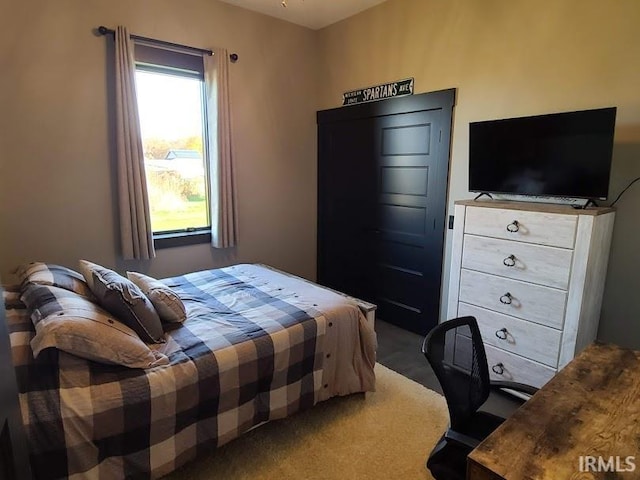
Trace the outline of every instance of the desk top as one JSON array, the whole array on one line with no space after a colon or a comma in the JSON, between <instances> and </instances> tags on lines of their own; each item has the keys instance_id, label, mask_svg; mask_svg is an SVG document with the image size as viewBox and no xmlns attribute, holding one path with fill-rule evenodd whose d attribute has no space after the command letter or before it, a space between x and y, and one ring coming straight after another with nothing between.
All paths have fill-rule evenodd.
<instances>
[{"instance_id":1,"label":"desk top","mask_svg":"<svg viewBox=\"0 0 640 480\"><path fill-rule=\"evenodd\" d=\"M640 474L640 352L605 344L595 343L585 349L472 452L468 458L468 479L526 479L531 480L637 478ZM606 472L601 462L610 462L610 468L616 468L618 477ZM596 457L593 461L586 456Z\"/></svg>"}]
</instances>

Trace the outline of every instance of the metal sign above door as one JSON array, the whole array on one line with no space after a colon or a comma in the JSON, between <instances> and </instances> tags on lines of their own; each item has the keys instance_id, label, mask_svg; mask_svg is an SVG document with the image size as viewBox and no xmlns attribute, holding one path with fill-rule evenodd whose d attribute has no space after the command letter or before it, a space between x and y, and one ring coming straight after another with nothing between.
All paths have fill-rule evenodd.
<instances>
[{"instance_id":1,"label":"metal sign above door","mask_svg":"<svg viewBox=\"0 0 640 480\"><path fill-rule=\"evenodd\" d=\"M369 102L379 100L413 94L414 82L413 77L401 80L359 89L343 93L343 106Z\"/></svg>"}]
</instances>

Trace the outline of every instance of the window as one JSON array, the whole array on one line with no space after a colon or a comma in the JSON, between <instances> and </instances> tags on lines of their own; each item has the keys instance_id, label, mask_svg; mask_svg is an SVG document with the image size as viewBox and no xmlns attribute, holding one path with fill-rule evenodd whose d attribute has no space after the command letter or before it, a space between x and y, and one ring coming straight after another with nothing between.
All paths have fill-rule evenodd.
<instances>
[{"instance_id":1,"label":"window","mask_svg":"<svg viewBox=\"0 0 640 480\"><path fill-rule=\"evenodd\" d=\"M203 68L202 57L136 44L136 90L145 162L151 221L156 247L171 246L185 242L162 244L161 239L192 237L194 233L208 233L210 229L208 166L206 144Z\"/></svg>"}]
</instances>

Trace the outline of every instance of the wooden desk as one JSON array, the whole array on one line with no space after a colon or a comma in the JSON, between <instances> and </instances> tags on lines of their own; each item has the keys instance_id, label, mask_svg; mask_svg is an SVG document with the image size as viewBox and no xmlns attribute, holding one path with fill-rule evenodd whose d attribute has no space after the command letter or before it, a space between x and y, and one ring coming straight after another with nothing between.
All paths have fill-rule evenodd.
<instances>
[{"instance_id":1,"label":"wooden desk","mask_svg":"<svg viewBox=\"0 0 640 480\"><path fill-rule=\"evenodd\" d=\"M640 479L640 352L609 345L596 343L589 346L573 360L473 451L468 458L468 480L488 479L566 480L573 479ZM598 456L606 463L613 456L612 468L619 468L617 473L603 471L603 466L586 469L589 461L598 466ZM636 457L630 460L635 466L635 471L629 471L632 467L627 457ZM585 456L597 457L593 460L585 459Z\"/></svg>"}]
</instances>

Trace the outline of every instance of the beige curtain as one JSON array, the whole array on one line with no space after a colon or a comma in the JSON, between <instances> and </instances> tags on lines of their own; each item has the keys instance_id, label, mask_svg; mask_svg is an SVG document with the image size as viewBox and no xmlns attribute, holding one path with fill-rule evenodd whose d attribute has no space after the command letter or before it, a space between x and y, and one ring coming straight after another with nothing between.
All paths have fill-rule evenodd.
<instances>
[{"instance_id":1,"label":"beige curtain","mask_svg":"<svg viewBox=\"0 0 640 480\"><path fill-rule=\"evenodd\" d=\"M206 97L208 144L211 190L210 201L212 230L212 246L218 248L227 248L235 246L237 241L237 207L233 160L228 71L229 58L226 49L216 48L212 56L203 56Z\"/></svg>"},{"instance_id":2,"label":"beige curtain","mask_svg":"<svg viewBox=\"0 0 640 480\"><path fill-rule=\"evenodd\" d=\"M135 85L135 63L133 51L133 44L125 27L118 26L115 35L115 47L116 63L115 68L116 80L115 84L116 90L117 179L121 243L122 254L125 259L149 259L155 257L147 191L147 187Z\"/></svg>"}]
</instances>

